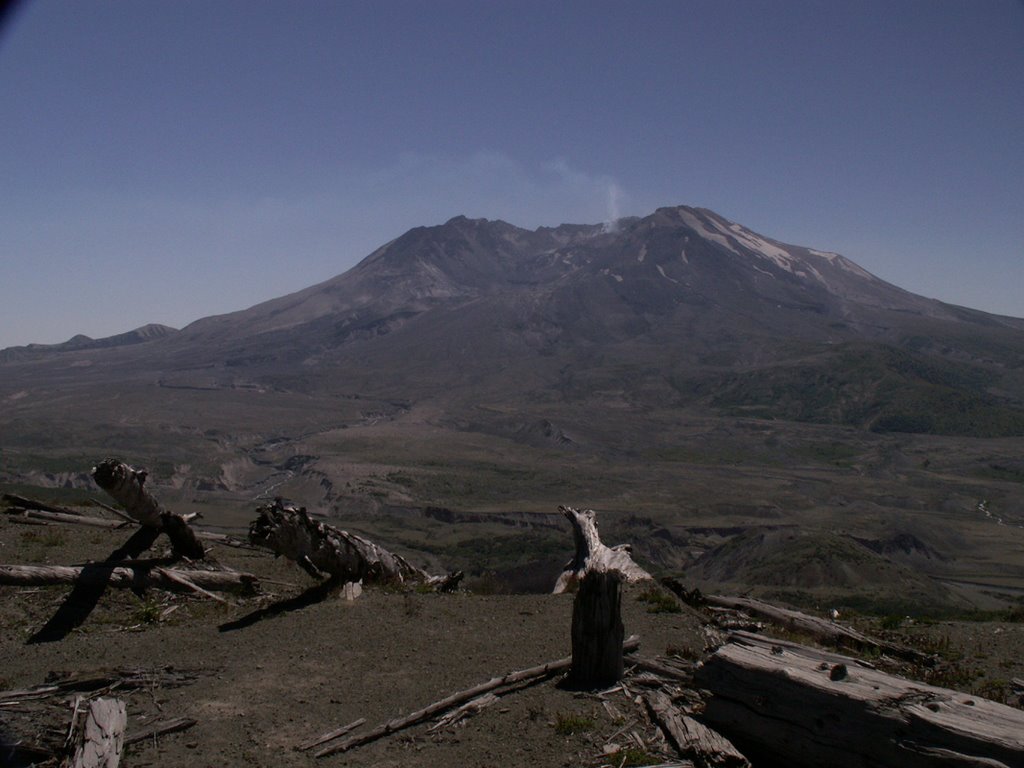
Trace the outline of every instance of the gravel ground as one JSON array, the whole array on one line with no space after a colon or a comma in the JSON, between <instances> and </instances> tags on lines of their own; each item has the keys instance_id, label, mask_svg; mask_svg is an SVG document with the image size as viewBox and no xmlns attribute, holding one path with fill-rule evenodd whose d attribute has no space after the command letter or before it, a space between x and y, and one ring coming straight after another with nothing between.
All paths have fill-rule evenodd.
<instances>
[{"instance_id":1,"label":"gravel ground","mask_svg":"<svg viewBox=\"0 0 1024 768\"><path fill-rule=\"evenodd\" d=\"M313 582L293 564L256 552L217 546L211 559L258 575L270 594L222 605L198 597L152 592L141 598L126 590L107 589L83 624L58 642L28 644L29 637L48 621L69 593L69 587L0 588L0 690L26 689L70 673L89 674L117 670L176 670L193 676L186 684L157 683L117 693L127 702L129 737L154 721L176 717L196 718L194 728L127 746L123 766L509 766L600 766L602 748L640 712L621 692L615 700L625 719L616 718L593 696L573 693L550 681L509 694L462 726L430 734L422 724L340 755L317 759L295 746L362 716L368 728L496 676L569 655L571 596L404 593L370 588L354 602L336 596L228 631L221 628L265 606L302 593ZM29 526L0 519L0 562L72 564L102 559L128 537L128 532L57 526ZM703 645L698 617L692 613L650 613L631 587L623 599L626 634L639 634L644 656L664 655L668 649L694 655ZM54 746L64 741L74 696L0 707L0 729L10 739ZM640 718L634 728L648 727Z\"/></svg>"}]
</instances>

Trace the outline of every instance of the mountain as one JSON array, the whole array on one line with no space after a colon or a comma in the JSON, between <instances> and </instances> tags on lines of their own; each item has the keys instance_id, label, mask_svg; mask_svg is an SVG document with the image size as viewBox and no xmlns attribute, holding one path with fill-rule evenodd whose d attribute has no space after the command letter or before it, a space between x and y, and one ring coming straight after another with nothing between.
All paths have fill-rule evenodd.
<instances>
[{"instance_id":1,"label":"mountain","mask_svg":"<svg viewBox=\"0 0 1024 768\"><path fill-rule=\"evenodd\" d=\"M243 531L257 500L283 495L437 569L457 567L515 585L549 583L568 553L558 503L599 508L608 540L631 542L638 557L657 568L792 594L792 585L763 573L832 579L806 595L813 604L825 586L871 606L920 577L913 594L941 602L997 607L1024 591L1024 463L1024 321L929 300L885 282L838 254L775 241L703 208L675 207L606 225L565 225L528 231L504 222L456 217L441 225L411 229L336 278L238 312L200 319L178 331L154 325L108 338L0 351L0 485L47 487L55 494L89 493L88 468L111 454L145 466L164 503L203 512L208 523ZM780 546L753 548L733 574L729 542L754 541L762 533ZM861 543L912 540L934 556L910 558ZM832 562L830 569L800 568L810 551Z\"/></svg>"},{"instance_id":2,"label":"mountain","mask_svg":"<svg viewBox=\"0 0 1024 768\"><path fill-rule=\"evenodd\" d=\"M713 412L855 426L878 430L956 434L1024 434L1024 320L997 316L924 298L887 283L838 254L777 242L702 208L676 207L606 225L571 225L527 231L504 222L456 217L439 226L415 228L375 251L350 271L304 290L237 312L198 320L178 332L157 325L95 342L82 336L52 347L35 345L3 351L4 377L21 390L76 365L75 383L147 378L166 388L253 389L312 394L355 392L406 402L436 401L456 419L468 404L484 401L581 401L613 393L630 405L703 405Z\"/></svg>"}]
</instances>

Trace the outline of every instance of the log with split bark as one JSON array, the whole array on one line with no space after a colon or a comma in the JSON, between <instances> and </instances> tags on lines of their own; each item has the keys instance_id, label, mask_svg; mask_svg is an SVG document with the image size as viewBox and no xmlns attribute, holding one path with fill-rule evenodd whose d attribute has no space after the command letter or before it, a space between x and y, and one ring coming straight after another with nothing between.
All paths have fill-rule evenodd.
<instances>
[{"instance_id":1,"label":"log with split bark","mask_svg":"<svg viewBox=\"0 0 1024 768\"><path fill-rule=\"evenodd\" d=\"M98 698L89 702L85 709L84 721L77 737L77 745L70 764L72 768L117 768L120 763L124 742L124 733L127 722L126 707L124 701L114 698Z\"/></svg>"},{"instance_id":2,"label":"log with split bark","mask_svg":"<svg viewBox=\"0 0 1024 768\"><path fill-rule=\"evenodd\" d=\"M205 551L188 522L182 515L174 513L162 506L159 502L145 487L147 472L129 465L117 459L106 459L93 468L92 475L97 484L123 506L128 516L146 527L155 529L167 534L171 541L175 554L195 560L204 559Z\"/></svg>"},{"instance_id":3,"label":"log with split bark","mask_svg":"<svg viewBox=\"0 0 1024 768\"><path fill-rule=\"evenodd\" d=\"M757 762L759 756L790 766L834 766L838 768L935 768L943 766L1001 768L1024 766L1024 711L975 696L897 677L856 659L784 641L741 632L735 634L696 671L696 684L711 693L702 719L744 749Z\"/></svg>"},{"instance_id":4,"label":"log with split bark","mask_svg":"<svg viewBox=\"0 0 1024 768\"><path fill-rule=\"evenodd\" d=\"M279 498L274 503L257 508L257 517L249 527L249 541L253 544L270 550L276 555L283 555L294 561L315 578L327 577L338 582L391 583L403 584L410 583L424 584L439 591L454 591L462 578L462 571L457 571L445 576L433 576L414 566L405 559L364 538L313 519L304 508L286 504Z\"/></svg>"},{"instance_id":5,"label":"log with split bark","mask_svg":"<svg viewBox=\"0 0 1024 768\"><path fill-rule=\"evenodd\" d=\"M668 695L661 691L652 691L642 696L651 714L673 746L682 757L694 759L700 765L712 768L750 768L750 762L731 742L719 733L699 722L676 707Z\"/></svg>"}]
</instances>

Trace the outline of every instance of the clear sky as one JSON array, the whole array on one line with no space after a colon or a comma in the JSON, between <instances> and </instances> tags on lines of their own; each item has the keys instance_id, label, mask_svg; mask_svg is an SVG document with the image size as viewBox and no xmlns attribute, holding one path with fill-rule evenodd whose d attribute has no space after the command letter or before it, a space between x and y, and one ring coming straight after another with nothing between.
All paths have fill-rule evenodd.
<instances>
[{"instance_id":1,"label":"clear sky","mask_svg":"<svg viewBox=\"0 0 1024 768\"><path fill-rule=\"evenodd\" d=\"M774 239L842 253L877 275L919 294L999 313L1024 316L1024 4L1019 0L875 0L792 2L788 0L541 0L302 0L27 0L7 16L0 34L0 345L62 342L78 332L99 338L154 322L180 327L203 316L241 309L332 277L413 226L438 224L457 214L498 219L531 228L565 222L594 223L678 203L706 207Z\"/></svg>"}]
</instances>

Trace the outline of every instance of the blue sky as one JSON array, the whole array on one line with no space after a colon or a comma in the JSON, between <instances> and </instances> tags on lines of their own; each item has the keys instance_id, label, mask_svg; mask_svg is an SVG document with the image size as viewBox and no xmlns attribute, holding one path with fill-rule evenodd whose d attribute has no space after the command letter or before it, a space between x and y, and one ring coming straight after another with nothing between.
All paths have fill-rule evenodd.
<instances>
[{"instance_id":1,"label":"blue sky","mask_svg":"<svg viewBox=\"0 0 1024 768\"><path fill-rule=\"evenodd\" d=\"M332 277L410 227L440 223L457 214L505 220L529 228L566 222L592 223L676 204L702 205L774 239L842 253L884 279L927 296L1003 314L1024 316L1024 4L1017 0L807 2L736 0L651 2L442 0L298 2L251 0L26 0L8 17L0 38L0 346L64 341L78 332L100 338L154 321L178 327L204 316L241 309Z\"/></svg>"}]
</instances>

